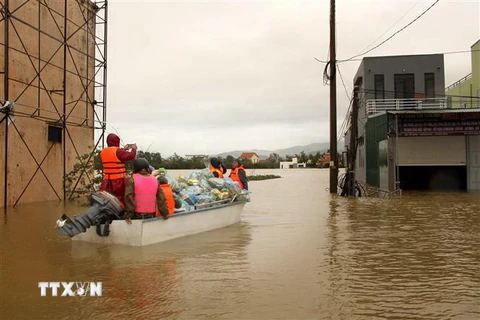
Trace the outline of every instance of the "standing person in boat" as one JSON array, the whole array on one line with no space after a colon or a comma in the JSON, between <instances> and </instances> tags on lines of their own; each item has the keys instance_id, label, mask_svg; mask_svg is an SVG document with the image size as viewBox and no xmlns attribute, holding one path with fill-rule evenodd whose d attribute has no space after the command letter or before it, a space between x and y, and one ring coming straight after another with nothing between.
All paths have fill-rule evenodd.
<instances>
[{"instance_id":1,"label":"standing person in boat","mask_svg":"<svg viewBox=\"0 0 480 320\"><path fill-rule=\"evenodd\" d=\"M211 158L210 163L210 170L216 178L223 178L227 171L227 169L218 158Z\"/></svg>"},{"instance_id":2,"label":"standing person in boat","mask_svg":"<svg viewBox=\"0 0 480 320\"><path fill-rule=\"evenodd\" d=\"M103 180L99 189L101 191L106 191L116 196L125 208L125 202L124 198L126 179L126 172L125 163L128 161L134 160L136 156L137 148L136 144L127 145L123 148L120 147L120 137L112 133L107 136L107 147L101 151L100 155L103 167Z\"/></svg>"},{"instance_id":3,"label":"standing person in boat","mask_svg":"<svg viewBox=\"0 0 480 320\"><path fill-rule=\"evenodd\" d=\"M234 181L239 183L239 184L242 190L243 189L248 190L248 182L245 169L241 163L241 159L237 159L232 163L232 167L231 172L229 177Z\"/></svg>"},{"instance_id":4,"label":"standing person in boat","mask_svg":"<svg viewBox=\"0 0 480 320\"><path fill-rule=\"evenodd\" d=\"M165 220L168 219L169 214L165 195L156 178L149 173L149 162L144 158L139 158L134 160L133 165L134 167L132 176L128 177L125 192L126 211L125 216L126 222L130 224L132 219L147 219L155 217L157 209Z\"/></svg>"}]
</instances>

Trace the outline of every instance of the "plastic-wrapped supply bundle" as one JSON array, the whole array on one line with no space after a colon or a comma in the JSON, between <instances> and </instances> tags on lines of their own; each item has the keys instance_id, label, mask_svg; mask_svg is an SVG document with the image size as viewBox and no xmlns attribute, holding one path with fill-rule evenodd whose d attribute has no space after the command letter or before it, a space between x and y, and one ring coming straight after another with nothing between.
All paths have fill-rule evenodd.
<instances>
[{"instance_id":1,"label":"plastic-wrapped supply bundle","mask_svg":"<svg viewBox=\"0 0 480 320\"><path fill-rule=\"evenodd\" d=\"M224 184L225 188L227 188L231 186L235 183L232 179L228 177L224 177L223 180L224 180Z\"/></svg>"},{"instance_id":2,"label":"plastic-wrapped supply bundle","mask_svg":"<svg viewBox=\"0 0 480 320\"><path fill-rule=\"evenodd\" d=\"M247 190L242 190L241 193L237 194L236 201L251 201L250 192Z\"/></svg>"},{"instance_id":3,"label":"plastic-wrapped supply bundle","mask_svg":"<svg viewBox=\"0 0 480 320\"><path fill-rule=\"evenodd\" d=\"M213 173L211 172L209 168L206 168L199 171L199 173L200 179L204 179L207 180L214 177Z\"/></svg>"},{"instance_id":4,"label":"plastic-wrapped supply bundle","mask_svg":"<svg viewBox=\"0 0 480 320\"><path fill-rule=\"evenodd\" d=\"M214 195L213 195L210 193L204 193L197 196L197 204L209 203L215 201Z\"/></svg>"},{"instance_id":5,"label":"plastic-wrapped supply bundle","mask_svg":"<svg viewBox=\"0 0 480 320\"><path fill-rule=\"evenodd\" d=\"M209 180L208 178L208 183L214 188L219 189L219 190L223 188L225 184L225 181L223 179L219 178L210 178Z\"/></svg>"},{"instance_id":6,"label":"plastic-wrapped supply bundle","mask_svg":"<svg viewBox=\"0 0 480 320\"><path fill-rule=\"evenodd\" d=\"M200 184L199 180L194 178L190 178L188 181L188 185L191 186L198 186Z\"/></svg>"},{"instance_id":7,"label":"plastic-wrapped supply bundle","mask_svg":"<svg viewBox=\"0 0 480 320\"><path fill-rule=\"evenodd\" d=\"M237 182L234 182L232 185L227 188L228 191L231 197L242 193L242 190Z\"/></svg>"},{"instance_id":8,"label":"plastic-wrapped supply bundle","mask_svg":"<svg viewBox=\"0 0 480 320\"><path fill-rule=\"evenodd\" d=\"M166 172L165 177L170 185L173 191L178 193L179 192L181 191L181 187L178 185L177 181L173 178L167 173Z\"/></svg>"},{"instance_id":9,"label":"plastic-wrapped supply bundle","mask_svg":"<svg viewBox=\"0 0 480 320\"><path fill-rule=\"evenodd\" d=\"M242 191L238 183L227 177L221 178L215 178L208 168L191 172L187 177L181 176L176 179L172 179L167 174L167 178L174 192L181 200L182 208L178 210L187 211L195 210L196 205L203 205L200 207L204 207L204 205L212 202L231 199L235 197L235 201L249 201L249 194L247 190Z\"/></svg>"},{"instance_id":10,"label":"plastic-wrapped supply bundle","mask_svg":"<svg viewBox=\"0 0 480 320\"><path fill-rule=\"evenodd\" d=\"M193 211L195 209L194 206L191 205L187 202L183 200L182 201L182 210L183 208L185 212Z\"/></svg>"},{"instance_id":11,"label":"plastic-wrapped supply bundle","mask_svg":"<svg viewBox=\"0 0 480 320\"><path fill-rule=\"evenodd\" d=\"M187 179L188 181L193 180L197 180L197 183L200 179L201 181L201 172L199 171L194 171L190 173Z\"/></svg>"},{"instance_id":12,"label":"plastic-wrapped supply bundle","mask_svg":"<svg viewBox=\"0 0 480 320\"><path fill-rule=\"evenodd\" d=\"M211 192L212 188L208 182L208 180L204 179L203 178L200 182L200 186L206 191L209 192Z\"/></svg>"},{"instance_id":13,"label":"plastic-wrapped supply bundle","mask_svg":"<svg viewBox=\"0 0 480 320\"><path fill-rule=\"evenodd\" d=\"M197 195L201 194L205 191L200 187L198 186L190 186L188 187L187 187L186 191L188 192L186 193Z\"/></svg>"},{"instance_id":14,"label":"plastic-wrapped supply bundle","mask_svg":"<svg viewBox=\"0 0 480 320\"><path fill-rule=\"evenodd\" d=\"M193 206L197 201L196 195L192 193L189 193L185 190L183 190L178 194L182 201L183 201Z\"/></svg>"}]
</instances>

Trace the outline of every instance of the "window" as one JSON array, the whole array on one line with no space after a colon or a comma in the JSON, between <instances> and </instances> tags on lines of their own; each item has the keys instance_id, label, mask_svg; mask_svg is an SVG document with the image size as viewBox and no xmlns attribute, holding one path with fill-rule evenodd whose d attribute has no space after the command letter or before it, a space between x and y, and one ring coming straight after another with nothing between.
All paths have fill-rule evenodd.
<instances>
[{"instance_id":1,"label":"window","mask_svg":"<svg viewBox=\"0 0 480 320\"><path fill-rule=\"evenodd\" d=\"M62 128L60 127L52 126L48 126L48 141L53 142L57 142L61 143L62 141Z\"/></svg>"},{"instance_id":2,"label":"window","mask_svg":"<svg viewBox=\"0 0 480 320\"><path fill-rule=\"evenodd\" d=\"M384 75L375 75L374 77L374 81L375 99L385 99L384 84Z\"/></svg>"},{"instance_id":3,"label":"window","mask_svg":"<svg viewBox=\"0 0 480 320\"><path fill-rule=\"evenodd\" d=\"M425 97L428 98L434 98L435 96L435 74L433 73L425 73L424 78L425 76Z\"/></svg>"}]
</instances>

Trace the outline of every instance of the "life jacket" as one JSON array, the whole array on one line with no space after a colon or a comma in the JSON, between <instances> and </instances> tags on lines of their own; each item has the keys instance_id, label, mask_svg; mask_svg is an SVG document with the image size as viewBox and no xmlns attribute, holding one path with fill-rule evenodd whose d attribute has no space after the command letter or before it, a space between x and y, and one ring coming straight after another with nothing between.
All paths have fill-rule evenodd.
<instances>
[{"instance_id":1,"label":"life jacket","mask_svg":"<svg viewBox=\"0 0 480 320\"><path fill-rule=\"evenodd\" d=\"M103 166L103 172L105 180L110 180L126 178L126 171L125 164L119 160L116 154L118 147L107 147L102 150L100 154L101 159Z\"/></svg>"},{"instance_id":2,"label":"life jacket","mask_svg":"<svg viewBox=\"0 0 480 320\"><path fill-rule=\"evenodd\" d=\"M223 171L212 166L210 166L210 171L213 173L217 172L216 173L218 174L218 178L223 178Z\"/></svg>"},{"instance_id":3,"label":"life jacket","mask_svg":"<svg viewBox=\"0 0 480 320\"><path fill-rule=\"evenodd\" d=\"M171 188L170 184L160 184L160 186L165 195L168 210L170 215L174 214L175 210L175 200L173 194L172 188Z\"/></svg>"},{"instance_id":4,"label":"life jacket","mask_svg":"<svg viewBox=\"0 0 480 320\"><path fill-rule=\"evenodd\" d=\"M135 208L135 212L143 214L152 213L155 215L156 209L156 196L158 188L158 183L157 179L153 176L143 176L137 173L133 174L134 184L134 194Z\"/></svg>"},{"instance_id":5,"label":"life jacket","mask_svg":"<svg viewBox=\"0 0 480 320\"><path fill-rule=\"evenodd\" d=\"M241 168L241 170L245 170L244 169L243 165L239 166L234 169L231 169L231 172L229 177L235 182L239 182L238 183L241 188L241 189L245 189L244 188L243 184L238 175L238 172Z\"/></svg>"}]
</instances>

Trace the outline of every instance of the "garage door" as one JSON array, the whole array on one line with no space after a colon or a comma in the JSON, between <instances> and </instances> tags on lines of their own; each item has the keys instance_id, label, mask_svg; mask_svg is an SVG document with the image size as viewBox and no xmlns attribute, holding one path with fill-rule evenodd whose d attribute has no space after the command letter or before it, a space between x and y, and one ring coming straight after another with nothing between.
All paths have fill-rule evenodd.
<instances>
[{"instance_id":1,"label":"garage door","mask_svg":"<svg viewBox=\"0 0 480 320\"><path fill-rule=\"evenodd\" d=\"M398 166L447 165L466 165L466 140L465 136L431 136L427 137L399 137L397 149L398 153Z\"/></svg>"}]
</instances>

